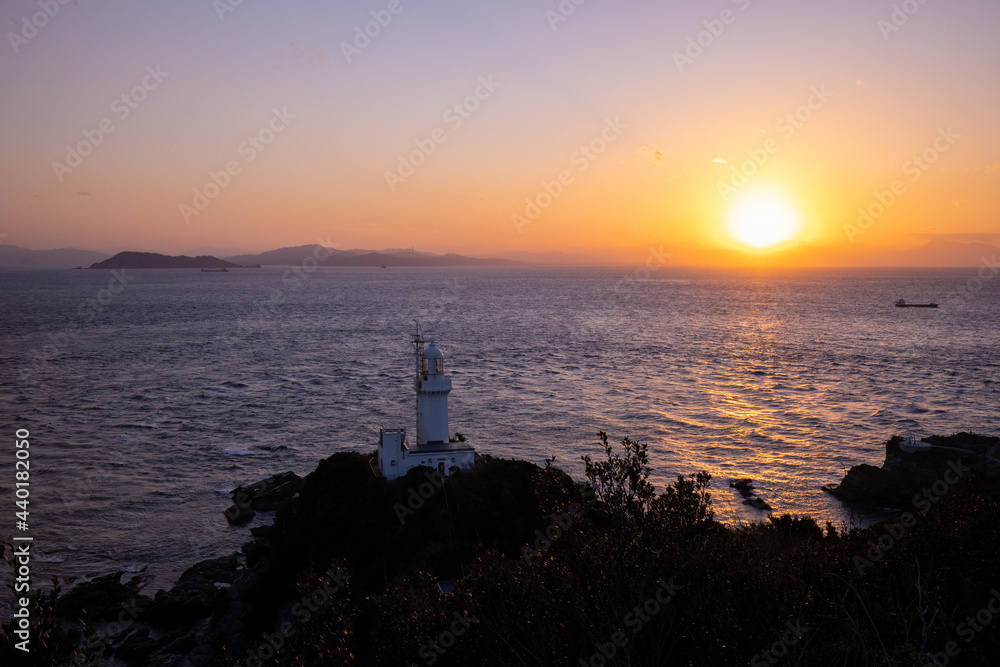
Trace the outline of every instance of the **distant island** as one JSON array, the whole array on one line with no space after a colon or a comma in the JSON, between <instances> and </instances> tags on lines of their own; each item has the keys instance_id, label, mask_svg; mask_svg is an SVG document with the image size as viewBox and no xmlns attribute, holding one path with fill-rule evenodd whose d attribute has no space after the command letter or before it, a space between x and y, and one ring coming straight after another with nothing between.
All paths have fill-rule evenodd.
<instances>
[{"instance_id":1,"label":"distant island","mask_svg":"<svg viewBox=\"0 0 1000 667\"><path fill-rule=\"evenodd\" d=\"M103 261L92 264L89 269L215 269L244 268L243 265L237 264L210 256L189 257L185 256L170 256L156 253L134 252L121 252Z\"/></svg>"}]
</instances>

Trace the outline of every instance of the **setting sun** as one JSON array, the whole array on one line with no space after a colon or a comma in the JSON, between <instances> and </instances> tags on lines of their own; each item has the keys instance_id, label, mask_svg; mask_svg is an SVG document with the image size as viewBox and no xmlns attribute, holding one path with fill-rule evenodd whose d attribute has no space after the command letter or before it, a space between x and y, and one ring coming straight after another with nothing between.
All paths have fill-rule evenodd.
<instances>
[{"instance_id":1,"label":"setting sun","mask_svg":"<svg viewBox=\"0 0 1000 667\"><path fill-rule=\"evenodd\" d=\"M736 201L729 211L727 229L730 236L735 240L753 248L764 249L792 239L799 232L800 218L798 211L784 198L772 192L756 191L747 194Z\"/></svg>"}]
</instances>

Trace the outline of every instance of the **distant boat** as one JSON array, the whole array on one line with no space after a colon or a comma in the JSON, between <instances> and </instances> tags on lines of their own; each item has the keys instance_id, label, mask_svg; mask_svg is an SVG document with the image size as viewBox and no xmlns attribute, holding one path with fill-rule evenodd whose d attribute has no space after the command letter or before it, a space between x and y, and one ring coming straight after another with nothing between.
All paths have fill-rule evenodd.
<instances>
[{"instance_id":1,"label":"distant boat","mask_svg":"<svg viewBox=\"0 0 1000 667\"><path fill-rule=\"evenodd\" d=\"M201 272L228 272L228 268L201 268Z\"/></svg>"},{"instance_id":2,"label":"distant boat","mask_svg":"<svg viewBox=\"0 0 1000 667\"><path fill-rule=\"evenodd\" d=\"M907 303L904 299L900 299L895 302L895 307L905 307L928 308L938 308L938 303L924 303L926 304Z\"/></svg>"}]
</instances>

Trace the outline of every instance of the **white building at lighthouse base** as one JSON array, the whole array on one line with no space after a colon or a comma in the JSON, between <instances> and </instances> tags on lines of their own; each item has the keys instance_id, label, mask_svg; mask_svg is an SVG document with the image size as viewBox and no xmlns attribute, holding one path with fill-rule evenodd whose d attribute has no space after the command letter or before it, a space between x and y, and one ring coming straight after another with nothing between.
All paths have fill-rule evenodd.
<instances>
[{"instance_id":1,"label":"white building at lighthouse base","mask_svg":"<svg viewBox=\"0 0 1000 667\"><path fill-rule=\"evenodd\" d=\"M387 428L383 426L380 430L380 436L378 452L379 470L385 478L390 480L404 476L412 469L418 466L428 466L446 476L451 473L453 468L472 467L475 459L475 449L467 442L436 442L408 447L406 443L406 429L401 427Z\"/></svg>"}]
</instances>

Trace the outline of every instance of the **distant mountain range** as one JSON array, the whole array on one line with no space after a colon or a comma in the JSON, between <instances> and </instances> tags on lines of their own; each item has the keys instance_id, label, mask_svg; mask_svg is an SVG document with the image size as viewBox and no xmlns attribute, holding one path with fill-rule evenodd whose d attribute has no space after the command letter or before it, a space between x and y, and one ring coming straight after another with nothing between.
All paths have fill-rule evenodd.
<instances>
[{"instance_id":1,"label":"distant mountain range","mask_svg":"<svg viewBox=\"0 0 1000 667\"><path fill-rule=\"evenodd\" d=\"M33 250L11 245L0 245L0 267L35 268L71 268L77 266L88 266L93 263L106 259L110 255L106 253L68 248L48 250Z\"/></svg>"},{"instance_id":2,"label":"distant mountain range","mask_svg":"<svg viewBox=\"0 0 1000 667\"><path fill-rule=\"evenodd\" d=\"M452 253L440 255L410 250L369 251L365 250L339 250L314 244L283 248L258 254L241 255L227 258L229 261L240 264L259 264L263 266L283 265L288 266L299 265L311 257L320 266L355 267L389 266L396 267L437 267L460 266L514 266L522 263L511 259L488 258L484 259L465 256Z\"/></svg>"},{"instance_id":3,"label":"distant mountain range","mask_svg":"<svg viewBox=\"0 0 1000 667\"><path fill-rule=\"evenodd\" d=\"M496 254L497 258L508 259L529 264L548 266L598 266L610 264L609 258L599 259L592 256L579 253L557 252L508 252Z\"/></svg>"},{"instance_id":4,"label":"distant mountain range","mask_svg":"<svg viewBox=\"0 0 1000 667\"><path fill-rule=\"evenodd\" d=\"M1000 248L986 243L978 242L965 243L944 239L933 239L925 245L901 253L901 264L912 266L935 266L956 267L977 266L993 258L1000 252Z\"/></svg>"}]
</instances>

